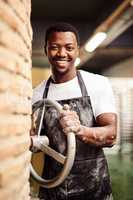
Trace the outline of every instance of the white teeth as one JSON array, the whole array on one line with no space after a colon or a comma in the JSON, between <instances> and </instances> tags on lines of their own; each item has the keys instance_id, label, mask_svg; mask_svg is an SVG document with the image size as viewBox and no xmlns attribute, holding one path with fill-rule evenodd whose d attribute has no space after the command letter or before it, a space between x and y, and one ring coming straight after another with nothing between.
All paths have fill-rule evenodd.
<instances>
[{"instance_id":1,"label":"white teeth","mask_svg":"<svg viewBox=\"0 0 133 200\"><path fill-rule=\"evenodd\" d=\"M56 60L59 61L64 61L64 62L68 60Z\"/></svg>"},{"instance_id":2,"label":"white teeth","mask_svg":"<svg viewBox=\"0 0 133 200\"><path fill-rule=\"evenodd\" d=\"M56 61L59 62L66 62L68 61L61 60Z\"/></svg>"}]
</instances>

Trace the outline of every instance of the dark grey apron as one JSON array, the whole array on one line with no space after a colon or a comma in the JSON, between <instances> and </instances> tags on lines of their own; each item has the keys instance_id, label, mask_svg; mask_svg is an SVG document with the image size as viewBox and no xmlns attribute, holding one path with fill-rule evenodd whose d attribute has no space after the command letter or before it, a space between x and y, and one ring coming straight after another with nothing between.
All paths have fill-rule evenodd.
<instances>
[{"instance_id":1,"label":"dark grey apron","mask_svg":"<svg viewBox=\"0 0 133 200\"><path fill-rule=\"evenodd\" d=\"M74 164L71 171L69 175L63 183L59 186L55 188L51 189L40 188L39 195L40 199L51 200L104 200L111 199L111 188L108 170L107 164L102 148L90 144L86 144L76 137L76 155ZM79 85L81 89L82 97L59 101L58 101L61 105L68 104L72 110L76 111L79 117L81 124L90 127L96 126L96 124L93 113L90 98L87 93L85 85L81 76L80 72L78 70L77 74ZM66 137L62 131L59 122L58 117L59 117L57 112L54 108L50 107L46 109L44 120L44 129L41 134L46 134L49 138L50 142L50 146L59 152L65 155L66 151ZM45 165L43 175L46 179L52 178L58 174L62 168L61 164L56 162L56 161L48 156L46 156L45 161ZM51 81L50 77L46 85L44 93L43 98L47 98L49 87Z\"/></svg>"}]
</instances>

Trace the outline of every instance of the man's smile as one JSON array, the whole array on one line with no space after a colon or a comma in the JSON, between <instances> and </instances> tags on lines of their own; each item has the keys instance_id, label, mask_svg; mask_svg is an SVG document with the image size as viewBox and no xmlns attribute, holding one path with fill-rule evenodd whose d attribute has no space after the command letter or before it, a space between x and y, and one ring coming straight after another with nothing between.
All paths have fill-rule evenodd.
<instances>
[{"instance_id":1,"label":"man's smile","mask_svg":"<svg viewBox=\"0 0 133 200\"><path fill-rule=\"evenodd\" d=\"M67 63L71 61L71 59L65 58L54 58L53 61L58 65L62 65L60 66L64 65L63 66L67 64L69 64Z\"/></svg>"},{"instance_id":2,"label":"man's smile","mask_svg":"<svg viewBox=\"0 0 133 200\"><path fill-rule=\"evenodd\" d=\"M72 59L64 58L53 58L53 61L55 61L64 62L62 61L67 62L71 60Z\"/></svg>"},{"instance_id":3,"label":"man's smile","mask_svg":"<svg viewBox=\"0 0 133 200\"><path fill-rule=\"evenodd\" d=\"M67 65L68 64L68 60L57 60L55 61L56 65L60 66L64 66L63 67Z\"/></svg>"}]
</instances>

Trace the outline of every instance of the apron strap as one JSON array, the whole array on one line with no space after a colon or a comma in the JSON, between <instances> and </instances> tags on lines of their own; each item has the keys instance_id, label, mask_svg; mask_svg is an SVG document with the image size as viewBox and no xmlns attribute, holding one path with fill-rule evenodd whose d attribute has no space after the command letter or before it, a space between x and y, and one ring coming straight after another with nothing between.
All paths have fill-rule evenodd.
<instances>
[{"instance_id":1,"label":"apron strap","mask_svg":"<svg viewBox=\"0 0 133 200\"><path fill-rule=\"evenodd\" d=\"M77 70L77 75L80 88L81 89L82 97L88 96L88 94L85 84L81 75L80 71Z\"/></svg>"},{"instance_id":2,"label":"apron strap","mask_svg":"<svg viewBox=\"0 0 133 200\"><path fill-rule=\"evenodd\" d=\"M81 91L82 97L87 96L88 96L88 93L85 85L82 77L80 71L77 70L77 73L78 81ZM50 84L51 81L52 83L52 79L51 76L50 76L46 83L45 90L44 88L43 98L47 98L49 88Z\"/></svg>"},{"instance_id":3,"label":"apron strap","mask_svg":"<svg viewBox=\"0 0 133 200\"><path fill-rule=\"evenodd\" d=\"M50 83L52 80L51 76L50 76L46 83L46 85L44 89L43 95L43 99L46 98L47 98L49 88L50 84Z\"/></svg>"}]
</instances>

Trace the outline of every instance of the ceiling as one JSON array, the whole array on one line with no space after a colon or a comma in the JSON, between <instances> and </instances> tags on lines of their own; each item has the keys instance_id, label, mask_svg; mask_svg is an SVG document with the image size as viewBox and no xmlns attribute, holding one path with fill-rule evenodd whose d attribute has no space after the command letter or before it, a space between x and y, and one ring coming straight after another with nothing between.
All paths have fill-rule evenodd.
<instances>
[{"instance_id":1,"label":"ceiling","mask_svg":"<svg viewBox=\"0 0 133 200\"><path fill-rule=\"evenodd\" d=\"M89 71L100 73L105 69L110 67L118 62L122 61L129 58L133 56L133 7L130 0L109 0L111 1L103 0L65 0L32 0L32 13L31 17L33 30L33 65L41 67L48 66L48 62L46 57L45 57L43 48L44 44L44 39L45 31L48 25L55 22L59 21L68 22L76 26L77 30L78 29L81 41L81 63L80 67ZM84 45L89 38L98 30L105 31L109 34L107 38L100 47L96 49L94 53L87 53L84 49Z\"/></svg>"},{"instance_id":2,"label":"ceiling","mask_svg":"<svg viewBox=\"0 0 133 200\"><path fill-rule=\"evenodd\" d=\"M32 19L43 20L48 20L46 21L53 20L60 20L79 21L87 21L91 22L92 21L93 23L97 20L103 15L106 15L107 17L107 13L111 12L114 8L122 2L122 0L109 0L111 1L103 0L92 0L94 1L86 0L60 0L54 0L56 1L50 0L32 0Z\"/></svg>"}]
</instances>

